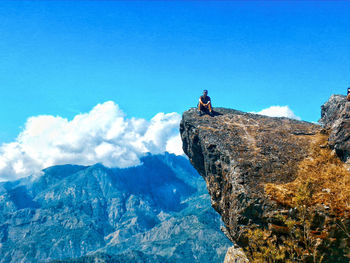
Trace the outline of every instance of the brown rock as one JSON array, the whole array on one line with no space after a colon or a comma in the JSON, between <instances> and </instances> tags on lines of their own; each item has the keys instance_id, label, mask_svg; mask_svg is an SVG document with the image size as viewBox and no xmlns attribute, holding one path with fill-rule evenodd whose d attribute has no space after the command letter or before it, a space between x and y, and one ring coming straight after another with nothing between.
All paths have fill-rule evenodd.
<instances>
[{"instance_id":1,"label":"brown rock","mask_svg":"<svg viewBox=\"0 0 350 263\"><path fill-rule=\"evenodd\" d=\"M245 228L255 224L267 226L271 213L280 209L278 205L264 195L264 184L271 182L276 183L286 183L295 179L297 166L299 162L308 156L310 144L314 135L323 130L320 125L284 118L274 118L222 108L217 108L214 118L207 115L198 116L195 109L190 109L184 113L180 126L180 131L183 143L183 149L193 165L204 178L211 196L212 205L221 215L227 229L227 235L232 241L240 244L240 235Z\"/></svg>"},{"instance_id":2,"label":"brown rock","mask_svg":"<svg viewBox=\"0 0 350 263\"><path fill-rule=\"evenodd\" d=\"M249 263L249 261L245 255L242 249L241 248L231 247L227 250L227 252L224 261L224 263Z\"/></svg>"},{"instance_id":3,"label":"brown rock","mask_svg":"<svg viewBox=\"0 0 350 263\"><path fill-rule=\"evenodd\" d=\"M340 158L345 162L349 163L350 151L350 102L348 102L345 96L341 95L332 95L328 101L321 107L321 118L319 122L324 125L325 128L330 130L329 144L335 151Z\"/></svg>"}]
</instances>

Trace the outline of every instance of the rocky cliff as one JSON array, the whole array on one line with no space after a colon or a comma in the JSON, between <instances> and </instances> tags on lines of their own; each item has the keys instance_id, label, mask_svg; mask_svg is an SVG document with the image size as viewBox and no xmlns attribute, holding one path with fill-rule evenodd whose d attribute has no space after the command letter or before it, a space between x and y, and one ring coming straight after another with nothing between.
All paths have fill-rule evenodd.
<instances>
[{"instance_id":1,"label":"rocky cliff","mask_svg":"<svg viewBox=\"0 0 350 263\"><path fill-rule=\"evenodd\" d=\"M214 117L206 115L198 116L194 108L184 112L180 127L180 131L184 150L193 165L205 180L211 197L212 206L221 215L226 227L225 232L231 241L242 246L246 246L247 242L243 233L254 226L259 226L263 228L283 230L287 227L279 222L276 215L283 215L292 213L292 201L299 190L309 179L316 183L321 182L315 188L315 196L310 203L320 211L326 210L338 204L342 198L339 194L344 192L349 185L349 175L338 158L333 155L331 149L335 149L341 159L347 161L350 148L348 143L349 135L348 122L350 106L343 96L332 96L328 102L322 106L322 114L321 125L284 118L275 118L253 114L222 108L215 108L216 113ZM328 172L328 167L334 167L341 170L341 179L345 182L343 187L330 185L329 181L339 180L340 175L336 178L329 179ZM331 196L334 191L339 198L330 198L328 204L326 196L325 191Z\"/></svg>"},{"instance_id":2,"label":"rocky cliff","mask_svg":"<svg viewBox=\"0 0 350 263\"><path fill-rule=\"evenodd\" d=\"M319 121L326 129L330 130L329 143L330 147L335 150L337 154L344 162L348 162L350 155L350 103L347 103L345 96L339 95L332 95L328 101L321 107L321 118Z\"/></svg>"},{"instance_id":3,"label":"rocky cliff","mask_svg":"<svg viewBox=\"0 0 350 263\"><path fill-rule=\"evenodd\" d=\"M295 179L297 163L307 157L310 146L311 138L323 129L318 125L284 118L273 118L226 109L218 108L216 110L220 115L213 117L207 116L199 117L194 108L184 113L180 128L184 150L193 165L206 180L208 189L212 199L212 205L221 215L227 227L228 237L233 241L238 239L241 233L242 227L253 223L260 223L268 217L270 212L276 210L276 204L264 195L264 183L286 183Z\"/></svg>"}]
</instances>

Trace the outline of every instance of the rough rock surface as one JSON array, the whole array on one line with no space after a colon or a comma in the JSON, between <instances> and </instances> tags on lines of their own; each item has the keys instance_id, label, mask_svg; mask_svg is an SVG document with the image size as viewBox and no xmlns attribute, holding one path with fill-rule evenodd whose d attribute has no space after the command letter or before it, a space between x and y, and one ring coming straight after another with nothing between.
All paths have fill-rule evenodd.
<instances>
[{"instance_id":1,"label":"rough rock surface","mask_svg":"<svg viewBox=\"0 0 350 263\"><path fill-rule=\"evenodd\" d=\"M249 261L244 253L243 249L232 246L227 251L224 261L224 263L249 263Z\"/></svg>"},{"instance_id":2,"label":"rough rock surface","mask_svg":"<svg viewBox=\"0 0 350 263\"><path fill-rule=\"evenodd\" d=\"M339 157L345 162L349 163L350 151L350 102L346 101L346 96L340 95L332 95L328 101L321 107L321 118L319 121L325 128L330 130L329 144L336 152Z\"/></svg>"},{"instance_id":3,"label":"rough rock surface","mask_svg":"<svg viewBox=\"0 0 350 263\"><path fill-rule=\"evenodd\" d=\"M183 149L198 172L205 178L209 192L211 196L212 205L221 215L227 229L226 234L232 241L241 244L240 236L245 227L254 224L267 224L271 217L271 213L279 209L278 205L264 195L264 184L271 182L276 183L285 183L294 180L298 162L302 160L308 156L310 143L313 137L323 129L320 125L284 118L275 118L216 107L217 116L211 117L207 115L198 116L194 108L184 112L180 127L180 131L183 143Z\"/></svg>"}]
</instances>

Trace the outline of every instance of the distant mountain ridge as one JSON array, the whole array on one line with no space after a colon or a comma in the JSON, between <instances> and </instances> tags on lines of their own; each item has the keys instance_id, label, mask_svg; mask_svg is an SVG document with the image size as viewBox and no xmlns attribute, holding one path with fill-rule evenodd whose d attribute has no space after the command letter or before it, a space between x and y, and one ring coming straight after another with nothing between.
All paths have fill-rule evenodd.
<instances>
[{"instance_id":1,"label":"distant mountain ridge","mask_svg":"<svg viewBox=\"0 0 350 263\"><path fill-rule=\"evenodd\" d=\"M109 169L100 164L89 166L65 165L51 167L43 170L43 175L37 178L26 178L11 182L0 183L0 262L88 262L97 258L104 262L222 262L227 249L231 244L220 230L221 221L218 214L210 207L210 200L204 181L185 158L169 154L163 155L149 155L143 158L140 166L123 169Z\"/></svg>"}]
</instances>

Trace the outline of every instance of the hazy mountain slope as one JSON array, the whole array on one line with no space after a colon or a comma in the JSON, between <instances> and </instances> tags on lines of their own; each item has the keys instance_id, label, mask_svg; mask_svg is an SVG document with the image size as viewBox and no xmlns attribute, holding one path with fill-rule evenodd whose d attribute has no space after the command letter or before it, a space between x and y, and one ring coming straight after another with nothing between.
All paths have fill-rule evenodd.
<instances>
[{"instance_id":1,"label":"hazy mountain slope","mask_svg":"<svg viewBox=\"0 0 350 263\"><path fill-rule=\"evenodd\" d=\"M140 166L124 169L109 169L99 164L89 167L69 165L51 167L44 170L40 178L28 178L0 184L0 262L26 262L51 261L57 259L77 258L73 262L87 262L96 258L106 257L107 262L160 262L192 261L197 262L222 262L225 253L230 244L227 238L221 233L219 217L211 207L204 180L197 173L185 158L167 154L154 156L150 155L144 158ZM81 258L84 254L90 256Z\"/></svg>"}]
</instances>

